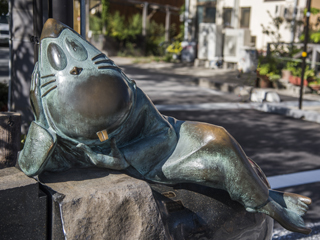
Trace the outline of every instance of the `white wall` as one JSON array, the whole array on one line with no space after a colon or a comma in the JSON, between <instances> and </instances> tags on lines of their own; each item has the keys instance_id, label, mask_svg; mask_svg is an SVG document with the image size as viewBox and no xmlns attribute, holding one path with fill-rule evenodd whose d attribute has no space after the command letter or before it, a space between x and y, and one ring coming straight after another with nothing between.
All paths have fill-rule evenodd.
<instances>
[{"instance_id":1,"label":"white wall","mask_svg":"<svg viewBox=\"0 0 320 240\"><path fill-rule=\"evenodd\" d=\"M276 5L283 5L288 6L292 5L293 7L295 1L293 0L266 1L262 0L238 0L240 8L243 7L251 7L250 18L250 25L251 35L256 37L256 49L266 49L267 42L273 42L274 40L262 33L262 29L261 24L265 26L271 25L271 19L267 13L268 9L274 17ZM224 7L228 7L233 8L235 0L218 0L217 7L217 11L222 11ZM284 25L288 26L288 24L284 23L281 29L282 41L287 42L291 42L291 33L290 29L286 29ZM304 8L306 5L306 0L298 0L298 7ZM221 19L217 19L216 23L217 22L221 22ZM217 17L219 16L217 13Z\"/></svg>"}]
</instances>

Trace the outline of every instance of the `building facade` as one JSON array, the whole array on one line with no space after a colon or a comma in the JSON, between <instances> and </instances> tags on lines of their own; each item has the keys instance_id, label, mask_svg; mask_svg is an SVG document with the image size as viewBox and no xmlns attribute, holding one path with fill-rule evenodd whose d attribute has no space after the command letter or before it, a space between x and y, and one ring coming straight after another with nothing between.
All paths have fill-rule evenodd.
<instances>
[{"instance_id":1,"label":"building facade","mask_svg":"<svg viewBox=\"0 0 320 240\"><path fill-rule=\"evenodd\" d=\"M262 24L265 28L269 27L271 32L276 30L272 23L272 18L278 17L282 17L284 20L279 30L281 36L280 40L283 42L297 41L299 36L303 30L302 24L296 26L295 34L293 35L292 30L293 18L301 22L303 19L303 12L306 7L306 0L190 0L189 9L189 17L191 23L189 29L189 40L193 40L197 41L199 28L199 23L214 23L218 25L222 25L224 29L227 28L242 28L250 30L251 46L255 47L259 50L265 50L268 42L274 42L275 40L272 34L267 35L263 33L263 29ZM294 11L296 5L296 15Z\"/></svg>"}]
</instances>

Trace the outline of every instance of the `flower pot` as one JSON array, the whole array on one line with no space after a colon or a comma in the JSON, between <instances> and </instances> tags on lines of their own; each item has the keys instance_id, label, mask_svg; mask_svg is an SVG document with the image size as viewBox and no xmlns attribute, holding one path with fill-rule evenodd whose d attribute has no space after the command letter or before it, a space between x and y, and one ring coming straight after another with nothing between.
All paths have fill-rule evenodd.
<instances>
[{"instance_id":1,"label":"flower pot","mask_svg":"<svg viewBox=\"0 0 320 240\"><path fill-rule=\"evenodd\" d=\"M294 84L300 86L301 84L301 78L300 77L296 77L296 84ZM308 82L311 80L304 79L303 84L304 86L308 86Z\"/></svg>"},{"instance_id":2,"label":"flower pot","mask_svg":"<svg viewBox=\"0 0 320 240\"><path fill-rule=\"evenodd\" d=\"M309 87L313 89L315 91L319 91L320 89L320 84L316 84L312 85L309 85Z\"/></svg>"},{"instance_id":3,"label":"flower pot","mask_svg":"<svg viewBox=\"0 0 320 240\"><path fill-rule=\"evenodd\" d=\"M290 70L286 70L284 69L281 71L282 75L283 76L281 76L283 80L289 81L289 79L291 75L291 71Z\"/></svg>"},{"instance_id":4,"label":"flower pot","mask_svg":"<svg viewBox=\"0 0 320 240\"><path fill-rule=\"evenodd\" d=\"M298 84L297 83L296 78L296 76L290 75L289 78L289 82L294 85Z\"/></svg>"},{"instance_id":5,"label":"flower pot","mask_svg":"<svg viewBox=\"0 0 320 240\"><path fill-rule=\"evenodd\" d=\"M259 75L259 87L262 88L268 88L272 87L272 83L269 79L268 76L264 75Z\"/></svg>"}]
</instances>

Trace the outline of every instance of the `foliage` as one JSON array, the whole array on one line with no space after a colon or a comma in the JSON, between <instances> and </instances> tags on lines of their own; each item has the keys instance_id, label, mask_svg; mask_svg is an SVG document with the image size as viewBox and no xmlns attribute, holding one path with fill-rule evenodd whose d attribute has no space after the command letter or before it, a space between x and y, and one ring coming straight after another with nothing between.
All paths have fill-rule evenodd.
<instances>
[{"instance_id":1,"label":"foliage","mask_svg":"<svg viewBox=\"0 0 320 240\"><path fill-rule=\"evenodd\" d=\"M310 40L315 43L319 43L320 41L320 31L318 32L314 32L310 34Z\"/></svg>"},{"instance_id":2,"label":"foliage","mask_svg":"<svg viewBox=\"0 0 320 240\"><path fill-rule=\"evenodd\" d=\"M142 35L142 18L141 14L136 14L130 17L129 19L117 12L110 14L109 7L109 0L102 0L102 6L101 21L102 27L97 27L101 23L97 20L93 19L93 30L101 31L106 35L111 37L115 39L119 44L120 51L119 54L124 55L138 55L144 52L154 55L159 55L161 52L159 48L159 44L164 41L164 32L165 34L164 26L158 24L154 21L149 21L147 28L147 37L145 41Z\"/></svg>"},{"instance_id":3,"label":"foliage","mask_svg":"<svg viewBox=\"0 0 320 240\"><path fill-rule=\"evenodd\" d=\"M314 78L316 79L308 84L308 85L312 85L310 86L315 85L320 85L320 78L318 77L319 78Z\"/></svg>"},{"instance_id":4,"label":"foliage","mask_svg":"<svg viewBox=\"0 0 320 240\"><path fill-rule=\"evenodd\" d=\"M313 69L309 69L311 68L307 65L305 69L304 78L304 79L308 79L313 78L315 77L315 73Z\"/></svg>"},{"instance_id":5,"label":"foliage","mask_svg":"<svg viewBox=\"0 0 320 240\"><path fill-rule=\"evenodd\" d=\"M181 21L181 24L179 26L179 34L177 34L174 38L175 40L180 42L184 40L184 21ZM179 14L184 16L185 12L185 5L183 5L180 7Z\"/></svg>"},{"instance_id":6,"label":"foliage","mask_svg":"<svg viewBox=\"0 0 320 240\"><path fill-rule=\"evenodd\" d=\"M313 15L315 15L319 13L320 13L320 9L319 9L312 7L310 9L310 13ZM304 16L306 16L308 10L306 7L304 10Z\"/></svg>"},{"instance_id":7,"label":"foliage","mask_svg":"<svg viewBox=\"0 0 320 240\"><path fill-rule=\"evenodd\" d=\"M6 0L0 0L0 15L4 14L5 16L8 12L8 1Z\"/></svg>"},{"instance_id":8,"label":"foliage","mask_svg":"<svg viewBox=\"0 0 320 240\"><path fill-rule=\"evenodd\" d=\"M284 52L283 51L283 45L281 44L282 38L280 28L284 21L285 20L281 17L273 17L270 12L271 11L267 11L268 14L271 20L271 21L268 26L261 24L263 34L264 34L270 37L272 41L272 42L276 43L272 46L274 47L273 52L278 53Z\"/></svg>"},{"instance_id":9,"label":"foliage","mask_svg":"<svg viewBox=\"0 0 320 240\"><path fill-rule=\"evenodd\" d=\"M286 65L285 69L290 71L293 76L298 76L299 62L289 61L286 64ZM300 75L301 77L301 74Z\"/></svg>"},{"instance_id":10,"label":"foliage","mask_svg":"<svg viewBox=\"0 0 320 240\"><path fill-rule=\"evenodd\" d=\"M288 61L285 69L290 71L292 75L297 77L301 77L302 72L301 63L292 61ZM313 78L315 77L315 73L314 70L309 67L309 65L307 65L305 69L304 78L304 79Z\"/></svg>"},{"instance_id":11,"label":"foliage","mask_svg":"<svg viewBox=\"0 0 320 240\"><path fill-rule=\"evenodd\" d=\"M103 22L101 17L101 13L99 12L94 15L90 15L89 19L89 23L90 29L93 33L94 35L99 34L103 33L102 32L102 22Z\"/></svg>"},{"instance_id":12,"label":"foliage","mask_svg":"<svg viewBox=\"0 0 320 240\"><path fill-rule=\"evenodd\" d=\"M103 32L105 32L105 26L107 26L109 18L109 11L108 13L109 5L109 0L101 0L102 8L101 18L102 24Z\"/></svg>"},{"instance_id":13,"label":"foliage","mask_svg":"<svg viewBox=\"0 0 320 240\"><path fill-rule=\"evenodd\" d=\"M257 71L258 71L260 75L264 75L268 76L271 81L274 81L280 79L280 69L282 69L278 66L280 65L279 61L275 58L271 56L265 56L267 57L261 56L259 58Z\"/></svg>"},{"instance_id":14,"label":"foliage","mask_svg":"<svg viewBox=\"0 0 320 240\"><path fill-rule=\"evenodd\" d=\"M147 28L147 50L148 54L156 55L160 55L161 51L160 53L159 45L164 41L165 29L163 25L158 24L154 21L150 21Z\"/></svg>"},{"instance_id":15,"label":"foliage","mask_svg":"<svg viewBox=\"0 0 320 240\"><path fill-rule=\"evenodd\" d=\"M175 41L167 47L166 50L167 53L178 54L180 54L182 50L181 42L177 41Z\"/></svg>"},{"instance_id":16,"label":"foliage","mask_svg":"<svg viewBox=\"0 0 320 240\"><path fill-rule=\"evenodd\" d=\"M317 28L319 26L320 22L319 17L317 21L315 24L311 25L310 24L309 35L309 41L315 43L319 43L320 41L320 31L318 30L311 30ZM316 15L320 13L320 9L319 9L312 7L310 10L311 15ZM300 41L304 41L305 37L305 36L304 32L300 37ZM304 10L304 15L306 15L307 11L306 7Z\"/></svg>"}]
</instances>

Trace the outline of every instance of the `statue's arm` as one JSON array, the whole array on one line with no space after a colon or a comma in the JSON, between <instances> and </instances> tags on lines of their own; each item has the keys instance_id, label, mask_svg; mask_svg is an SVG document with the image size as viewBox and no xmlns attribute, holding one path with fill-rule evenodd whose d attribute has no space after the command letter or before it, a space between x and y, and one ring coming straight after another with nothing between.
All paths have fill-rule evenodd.
<instances>
[{"instance_id":1,"label":"statue's arm","mask_svg":"<svg viewBox=\"0 0 320 240\"><path fill-rule=\"evenodd\" d=\"M177 141L177 137L175 132L173 128L168 127L152 135L146 136L137 141L126 146L120 149L129 164L133 167L143 175L144 175L153 170L156 165L165 158L169 157L175 148Z\"/></svg>"},{"instance_id":2,"label":"statue's arm","mask_svg":"<svg viewBox=\"0 0 320 240\"><path fill-rule=\"evenodd\" d=\"M30 176L34 176L40 174L44 169L57 143L57 139L55 133L41 126L37 122L32 122L30 126L23 150L20 152L18 162L21 169L26 175Z\"/></svg>"},{"instance_id":3,"label":"statue's arm","mask_svg":"<svg viewBox=\"0 0 320 240\"><path fill-rule=\"evenodd\" d=\"M116 144L116 142L114 138L110 141L111 149L110 155L98 154L92 151L90 147L82 143L78 143L77 147L83 150L89 158L92 163L97 166L116 170L121 170L127 168L129 165L126 160L124 156L118 148Z\"/></svg>"},{"instance_id":4,"label":"statue's arm","mask_svg":"<svg viewBox=\"0 0 320 240\"><path fill-rule=\"evenodd\" d=\"M174 130L172 127L168 127L152 135L142 138L137 141L128 144L119 148L117 147L115 139L111 139L110 145L111 147L111 151L109 155L102 154L96 153L88 146L82 143L78 144L77 147L83 150L89 158L92 163L97 166L117 170L122 170L130 166L130 165L137 169L142 174L146 173L162 159L170 153L171 153L175 146L176 142L176 135Z\"/></svg>"}]
</instances>

